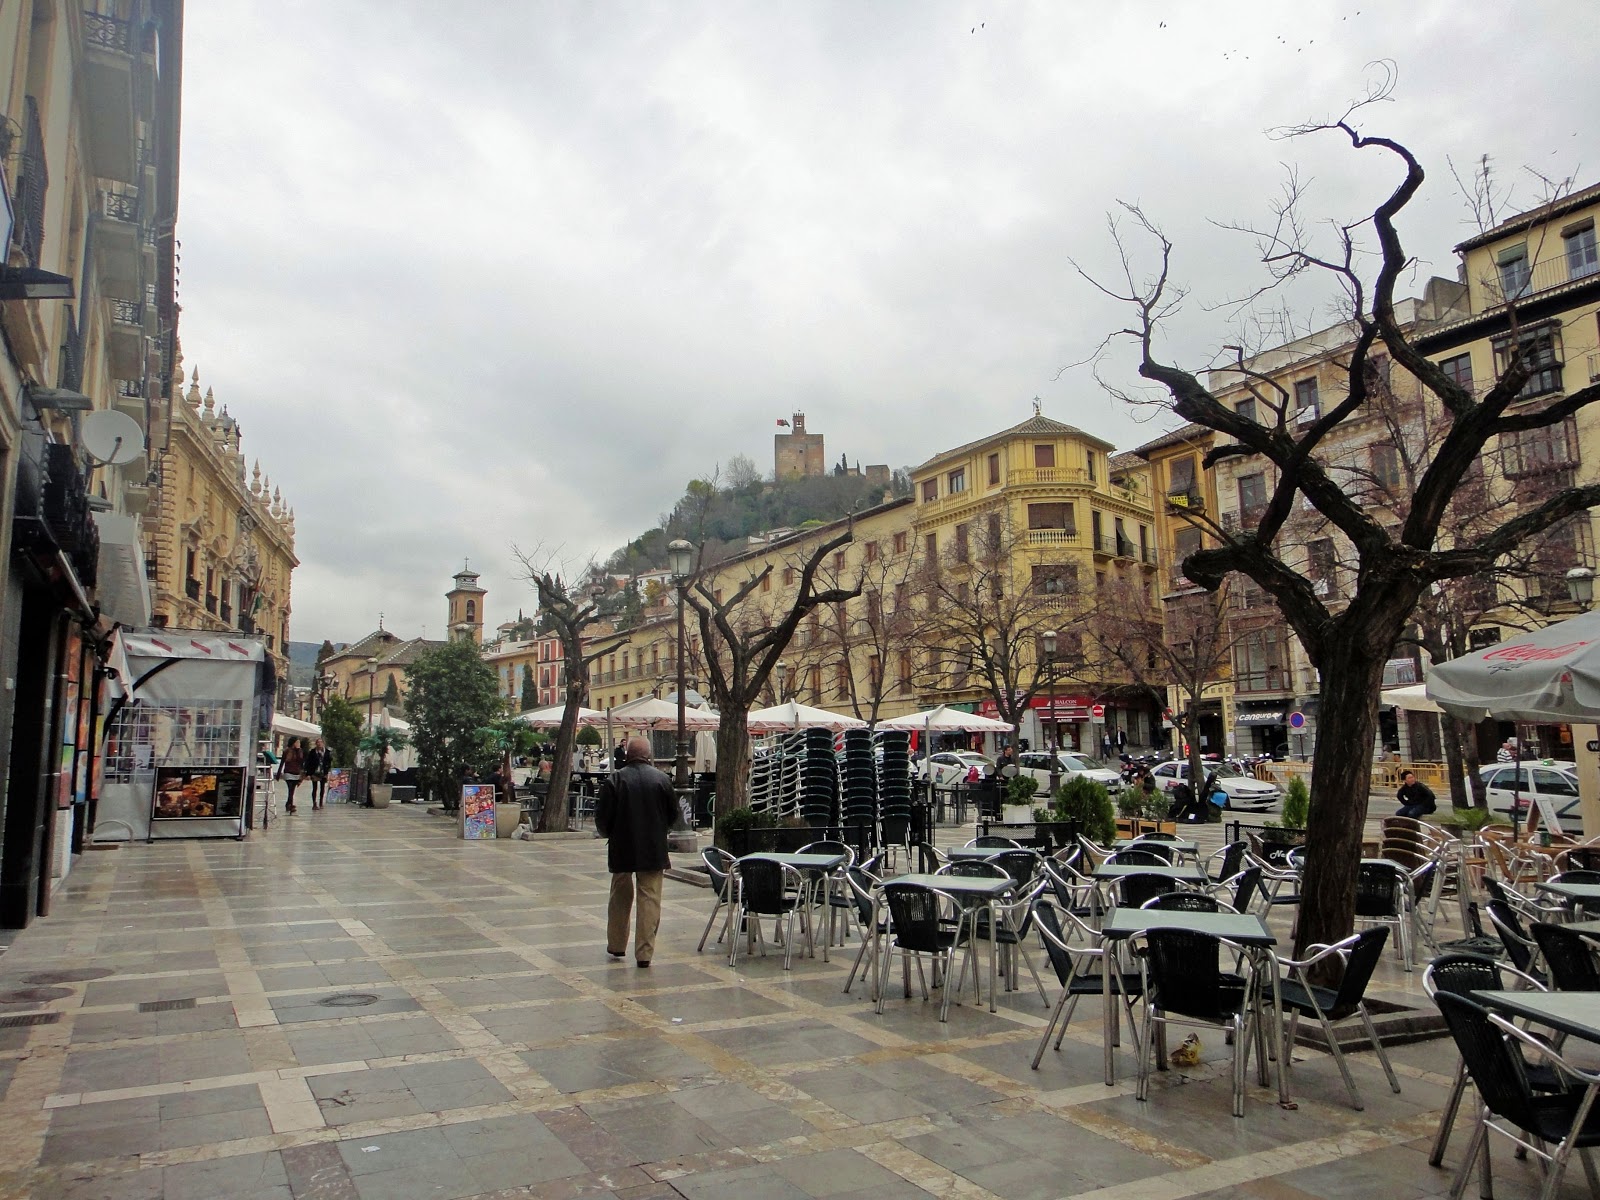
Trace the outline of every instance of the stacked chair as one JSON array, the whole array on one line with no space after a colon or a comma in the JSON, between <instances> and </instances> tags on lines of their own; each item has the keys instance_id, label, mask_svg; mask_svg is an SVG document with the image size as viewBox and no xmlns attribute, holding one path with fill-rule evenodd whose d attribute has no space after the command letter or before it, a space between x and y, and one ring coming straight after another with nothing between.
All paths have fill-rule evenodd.
<instances>
[{"instance_id":1,"label":"stacked chair","mask_svg":"<svg viewBox=\"0 0 1600 1200\"><path fill-rule=\"evenodd\" d=\"M833 749L833 734L823 727L805 730L788 740L799 743L802 764L800 769L799 816L813 827L835 826L838 822L839 768Z\"/></svg>"},{"instance_id":2,"label":"stacked chair","mask_svg":"<svg viewBox=\"0 0 1600 1200\"><path fill-rule=\"evenodd\" d=\"M909 733L905 731L884 731L874 735L875 757L877 765L877 796L882 835L882 845L888 850L911 846L912 790Z\"/></svg>"},{"instance_id":3,"label":"stacked chair","mask_svg":"<svg viewBox=\"0 0 1600 1200\"><path fill-rule=\"evenodd\" d=\"M842 752L839 758L840 767L839 790L842 823L848 839L853 840L864 851L875 843L878 819L878 777L870 731L862 728L844 731Z\"/></svg>"}]
</instances>

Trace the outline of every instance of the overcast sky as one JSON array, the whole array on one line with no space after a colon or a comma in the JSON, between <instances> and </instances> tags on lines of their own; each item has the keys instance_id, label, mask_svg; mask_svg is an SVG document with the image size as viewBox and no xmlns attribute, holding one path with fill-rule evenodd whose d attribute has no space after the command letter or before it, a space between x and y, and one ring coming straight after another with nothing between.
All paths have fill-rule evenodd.
<instances>
[{"instance_id":1,"label":"overcast sky","mask_svg":"<svg viewBox=\"0 0 1600 1200\"><path fill-rule=\"evenodd\" d=\"M496 0L205 0L187 5L180 225L183 355L243 426L245 447L297 511L293 638L353 640L385 621L401 635L442 637L449 578L468 556L488 590L489 625L535 607L510 550L544 545L575 565L651 527L691 478L740 453L770 472L775 420L802 409L833 460L909 464L1026 418L1037 395L1046 413L1130 448L1173 422L1111 401L1082 362L1125 317L1071 269L1108 272L1115 260L1104 220L1118 200L1138 201L1177 243L1175 275L1194 289L1163 350L1194 368L1233 334L1222 302L1259 282L1251 241L1217 223L1263 221L1292 160L1310 183L1313 215L1351 219L1369 210L1398 176L1379 151L1354 152L1332 134L1285 143L1266 131L1339 112L1387 58L1399 72L1394 102L1363 114L1365 127L1406 141L1431 173L1402 227L1420 274L1455 272L1450 247L1473 230L1446 165L1487 155L1526 206L1541 198L1535 174L1600 181L1598 35L1571 3L1064 3L795 3L546 4ZM1100 372L1128 379L1133 348L1112 346ZM1332 318L1330 298L1300 293L1301 319Z\"/></svg>"}]
</instances>

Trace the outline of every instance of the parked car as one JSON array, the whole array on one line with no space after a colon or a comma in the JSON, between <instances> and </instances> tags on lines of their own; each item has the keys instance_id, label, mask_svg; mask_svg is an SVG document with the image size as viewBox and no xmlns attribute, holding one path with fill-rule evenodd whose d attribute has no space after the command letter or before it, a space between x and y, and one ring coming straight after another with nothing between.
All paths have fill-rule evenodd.
<instances>
[{"instance_id":1,"label":"parked car","mask_svg":"<svg viewBox=\"0 0 1600 1200\"><path fill-rule=\"evenodd\" d=\"M1548 797L1554 802L1557 814L1562 820L1580 821L1579 794L1574 764L1563 762L1524 762L1520 764L1495 763L1480 767L1480 774L1485 784L1488 807L1491 811L1525 820L1533 795Z\"/></svg>"},{"instance_id":2,"label":"parked car","mask_svg":"<svg viewBox=\"0 0 1600 1200\"><path fill-rule=\"evenodd\" d=\"M1214 766L1207 764L1207 772L1215 772L1218 782L1228 797L1227 808L1244 811L1269 811L1281 801L1283 793L1279 785L1246 775L1230 765L1220 764ZM1152 773L1159 789L1169 792L1181 782L1189 780L1189 762L1173 760L1158 765Z\"/></svg>"},{"instance_id":3,"label":"parked car","mask_svg":"<svg viewBox=\"0 0 1600 1200\"><path fill-rule=\"evenodd\" d=\"M917 778L925 778L930 774L935 786L946 787L965 781L972 767L976 766L981 776L993 772L994 761L981 754L970 751L946 751L934 753L927 760L917 759Z\"/></svg>"},{"instance_id":4,"label":"parked car","mask_svg":"<svg viewBox=\"0 0 1600 1200\"><path fill-rule=\"evenodd\" d=\"M1117 770L1107 767L1097 758L1068 751L1060 751L1058 757L1061 781L1076 775L1081 775L1103 784L1113 796L1122 791L1124 784L1122 776ZM1048 787L1051 755L1047 752L1025 752L1018 757L1019 772L1034 779L1039 783L1041 791Z\"/></svg>"}]
</instances>

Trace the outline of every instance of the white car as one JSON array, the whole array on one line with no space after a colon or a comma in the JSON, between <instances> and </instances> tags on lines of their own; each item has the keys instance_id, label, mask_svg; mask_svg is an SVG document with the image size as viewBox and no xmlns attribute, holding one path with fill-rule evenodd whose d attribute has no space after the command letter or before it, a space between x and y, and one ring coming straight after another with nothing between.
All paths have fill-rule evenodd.
<instances>
[{"instance_id":1,"label":"white car","mask_svg":"<svg viewBox=\"0 0 1600 1200\"><path fill-rule=\"evenodd\" d=\"M1545 797L1553 801L1558 817L1575 825L1580 820L1578 787L1574 764L1565 762L1524 762L1520 764L1496 763L1479 767L1485 785L1487 804L1491 811L1509 816L1514 813L1519 822L1526 818L1533 795Z\"/></svg>"},{"instance_id":2,"label":"white car","mask_svg":"<svg viewBox=\"0 0 1600 1200\"><path fill-rule=\"evenodd\" d=\"M1282 801L1283 793L1279 785L1246 775L1226 764L1203 764L1207 773L1215 772L1218 782L1228 797L1228 809L1245 811L1267 811ZM1181 782L1189 780L1189 763L1185 761L1167 761L1156 766L1152 772L1158 788L1169 793Z\"/></svg>"},{"instance_id":3,"label":"white car","mask_svg":"<svg viewBox=\"0 0 1600 1200\"><path fill-rule=\"evenodd\" d=\"M947 787L966 780L972 767L976 766L981 776L991 773L994 765L992 760L983 755L969 751L947 751L935 753L925 760L919 758L917 768L917 778L931 778L936 786Z\"/></svg>"},{"instance_id":4,"label":"white car","mask_svg":"<svg viewBox=\"0 0 1600 1200\"><path fill-rule=\"evenodd\" d=\"M1060 751L1058 773L1062 781L1073 776L1085 776L1104 785L1110 794L1115 795L1121 792L1124 786L1120 772L1105 766L1099 759L1069 751ZM1018 759L1019 772L1036 780L1040 786L1041 792L1048 787L1050 773L1051 755L1047 752L1023 752Z\"/></svg>"}]
</instances>

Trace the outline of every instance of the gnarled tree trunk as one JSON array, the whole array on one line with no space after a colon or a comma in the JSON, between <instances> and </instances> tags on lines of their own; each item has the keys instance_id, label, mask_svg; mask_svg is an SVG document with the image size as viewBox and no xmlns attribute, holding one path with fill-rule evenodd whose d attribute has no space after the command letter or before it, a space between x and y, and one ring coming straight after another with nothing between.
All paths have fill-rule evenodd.
<instances>
[{"instance_id":1,"label":"gnarled tree trunk","mask_svg":"<svg viewBox=\"0 0 1600 1200\"><path fill-rule=\"evenodd\" d=\"M735 705L721 710L716 740L717 755L715 816L720 817L735 808L743 807L749 804L750 744L747 708Z\"/></svg>"}]
</instances>

